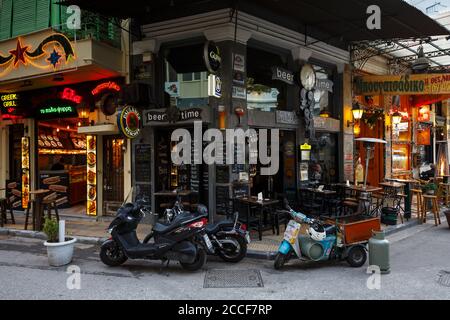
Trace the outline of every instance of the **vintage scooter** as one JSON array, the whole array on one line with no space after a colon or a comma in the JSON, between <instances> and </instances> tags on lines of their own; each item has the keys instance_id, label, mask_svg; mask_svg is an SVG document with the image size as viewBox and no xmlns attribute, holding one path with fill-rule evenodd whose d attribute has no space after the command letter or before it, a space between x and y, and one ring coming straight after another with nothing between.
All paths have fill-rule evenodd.
<instances>
[{"instance_id":1,"label":"vintage scooter","mask_svg":"<svg viewBox=\"0 0 450 320\"><path fill-rule=\"evenodd\" d=\"M323 261L336 259L341 260L346 260L353 267L360 267L365 264L367 257L367 248L365 243L360 243L348 245L341 243L336 226L324 224L318 220L312 219L301 213L293 210L285 200L285 207L293 218L289 223L287 227L274 264L275 269L279 270L294 256L299 259L305 261ZM305 235L300 233L303 222L309 225L308 230Z\"/></svg>"}]
</instances>

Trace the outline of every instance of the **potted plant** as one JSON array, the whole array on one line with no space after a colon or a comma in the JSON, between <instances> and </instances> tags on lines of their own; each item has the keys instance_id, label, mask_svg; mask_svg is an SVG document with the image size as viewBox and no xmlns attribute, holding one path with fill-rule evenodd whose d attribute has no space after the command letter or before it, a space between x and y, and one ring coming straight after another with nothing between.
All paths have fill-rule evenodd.
<instances>
[{"instance_id":1,"label":"potted plant","mask_svg":"<svg viewBox=\"0 0 450 320\"><path fill-rule=\"evenodd\" d=\"M65 241L61 242L59 240L59 225L56 219L46 218L45 221L43 231L47 236L48 240L44 244L47 248L47 252L49 264L56 267L63 266L68 264L72 261L74 246L76 239L74 238L65 238L64 236Z\"/></svg>"},{"instance_id":2,"label":"potted plant","mask_svg":"<svg viewBox=\"0 0 450 320\"><path fill-rule=\"evenodd\" d=\"M438 188L436 184L432 182L430 182L428 183L422 187L423 192L426 194L430 195L434 195Z\"/></svg>"}]
</instances>

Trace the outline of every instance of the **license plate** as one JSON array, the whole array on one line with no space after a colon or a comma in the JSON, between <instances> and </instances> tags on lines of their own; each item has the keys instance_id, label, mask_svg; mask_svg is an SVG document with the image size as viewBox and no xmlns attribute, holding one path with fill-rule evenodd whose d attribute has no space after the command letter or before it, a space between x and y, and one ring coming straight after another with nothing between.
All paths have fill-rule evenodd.
<instances>
[{"instance_id":1,"label":"license plate","mask_svg":"<svg viewBox=\"0 0 450 320\"><path fill-rule=\"evenodd\" d=\"M251 240L249 232L246 232L245 238L248 244L250 244Z\"/></svg>"},{"instance_id":2,"label":"license plate","mask_svg":"<svg viewBox=\"0 0 450 320\"><path fill-rule=\"evenodd\" d=\"M289 242L289 243L294 244L298 236L301 226L302 225L293 220L291 220L288 225L284 234L284 239Z\"/></svg>"},{"instance_id":3,"label":"license plate","mask_svg":"<svg viewBox=\"0 0 450 320\"><path fill-rule=\"evenodd\" d=\"M204 234L206 235L203 235L204 240L207 246L207 247L211 252L214 251L213 248L213 246L208 236L209 235Z\"/></svg>"}]
</instances>

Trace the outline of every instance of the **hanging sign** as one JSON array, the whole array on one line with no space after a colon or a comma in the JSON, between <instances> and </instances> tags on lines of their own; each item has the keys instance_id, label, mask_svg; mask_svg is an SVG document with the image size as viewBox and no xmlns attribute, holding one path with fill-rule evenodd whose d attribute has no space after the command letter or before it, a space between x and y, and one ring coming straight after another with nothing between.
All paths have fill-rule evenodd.
<instances>
[{"instance_id":1,"label":"hanging sign","mask_svg":"<svg viewBox=\"0 0 450 320\"><path fill-rule=\"evenodd\" d=\"M333 93L333 88L334 84L333 81L326 79L317 79L316 82L315 89L328 92Z\"/></svg>"},{"instance_id":2,"label":"hanging sign","mask_svg":"<svg viewBox=\"0 0 450 320\"><path fill-rule=\"evenodd\" d=\"M213 75L209 75L208 80L208 94L209 96L217 98L221 98L222 94L222 81L220 78L220 77Z\"/></svg>"},{"instance_id":3,"label":"hanging sign","mask_svg":"<svg viewBox=\"0 0 450 320\"><path fill-rule=\"evenodd\" d=\"M355 92L359 95L419 95L426 94L450 94L450 73L444 74L415 74L404 76L397 75L381 76L367 76L357 77L355 80Z\"/></svg>"},{"instance_id":4,"label":"hanging sign","mask_svg":"<svg viewBox=\"0 0 450 320\"><path fill-rule=\"evenodd\" d=\"M213 41L209 41L205 43L204 50L204 60L206 67L209 72L214 74L217 73L221 66L222 60L220 50Z\"/></svg>"},{"instance_id":5,"label":"hanging sign","mask_svg":"<svg viewBox=\"0 0 450 320\"><path fill-rule=\"evenodd\" d=\"M125 106L118 114L117 121L119 129L123 135L130 139L134 139L140 134L141 116L139 111L135 107L131 106Z\"/></svg>"},{"instance_id":6,"label":"hanging sign","mask_svg":"<svg viewBox=\"0 0 450 320\"><path fill-rule=\"evenodd\" d=\"M293 72L288 70L281 67L272 67L272 80L278 80L286 83L290 85L293 85L294 83L294 74Z\"/></svg>"}]
</instances>

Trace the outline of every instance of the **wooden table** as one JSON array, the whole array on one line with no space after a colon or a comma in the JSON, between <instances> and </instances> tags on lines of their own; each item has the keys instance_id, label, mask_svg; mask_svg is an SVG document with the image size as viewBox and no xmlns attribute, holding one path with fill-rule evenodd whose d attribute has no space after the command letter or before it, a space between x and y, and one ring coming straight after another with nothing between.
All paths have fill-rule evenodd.
<instances>
[{"instance_id":1,"label":"wooden table","mask_svg":"<svg viewBox=\"0 0 450 320\"><path fill-rule=\"evenodd\" d=\"M29 192L30 195L34 195L35 197L35 205L33 209L33 216L34 214L36 220L36 224L35 229L39 230L40 232L43 228L43 218L44 212L42 202L44 195L51 191L47 189L40 189L36 190L33 190Z\"/></svg>"},{"instance_id":2,"label":"wooden table","mask_svg":"<svg viewBox=\"0 0 450 320\"><path fill-rule=\"evenodd\" d=\"M258 197L240 197L236 199L242 203L246 205L247 205L247 227L250 228L250 207L252 206L256 206L260 207L259 225L258 229L259 237L260 242L262 239L262 221L264 214L264 209L268 207L272 207L280 202L279 200L267 199L263 199L262 201L258 201Z\"/></svg>"},{"instance_id":3,"label":"wooden table","mask_svg":"<svg viewBox=\"0 0 450 320\"><path fill-rule=\"evenodd\" d=\"M371 211L371 207L372 203L371 199L372 197L372 193L377 192L382 190L383 189L379 187L369 186L363 187L365 186L345 185L345 187L349 190L359 193L359 198L358 196L359 204L357 213L360 214L364 213L368 215L370 215Z\"/></svg>"},{"instance_id":4,"label":"wooden table","mask_svg":"<svg viewBox=\"0 0 450 320\"><path fill-rule=\"evenodd\" d=\"M407 220L411 218L411 216L412 208L411 210L412 204L411 185L417 183L419 183L419 181L412 179L402 179L390 178L385 180L391 181L405 185L404 190L406 196L405 203L405 211L404 216Z\"/></svg>"}]
</instances>

